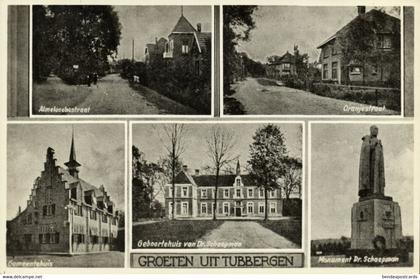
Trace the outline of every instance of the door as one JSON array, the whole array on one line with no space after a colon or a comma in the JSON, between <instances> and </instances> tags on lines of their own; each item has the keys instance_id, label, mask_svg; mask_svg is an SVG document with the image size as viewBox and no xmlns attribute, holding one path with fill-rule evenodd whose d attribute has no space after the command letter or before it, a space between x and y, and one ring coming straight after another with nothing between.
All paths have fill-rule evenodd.
<instances>
[{"instance_id":1,"label":"door","mask_svg":"<svg viewBox=\"0 0 420 279\"><path fill-rule=\"evenodd\" d=\"M236 207L235 210L236 211L235 214L238 218L239 217L241 216L241 208L240 207Z\"/></svg>"}]
</instances>

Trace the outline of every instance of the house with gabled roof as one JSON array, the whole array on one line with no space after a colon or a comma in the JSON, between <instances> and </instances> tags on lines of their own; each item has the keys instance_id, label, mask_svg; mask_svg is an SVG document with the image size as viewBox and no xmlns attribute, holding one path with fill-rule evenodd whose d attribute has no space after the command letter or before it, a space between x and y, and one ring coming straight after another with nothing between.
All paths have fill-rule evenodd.
<instances>
[{"instance_id":1,"label":"house with gabled roof","mask_svg":"<svg viewBox=\"0 0 420 279\"><path fill-rule=\"evenodd\" d=\"M220 174L218 181L216 216L223 218L263 218L267 209L269 217L282 217L284 197L279 189L268 191L268 208L265 207L265 192L263 188L257 187L248 174L242 174L239 162L238 160L235 174ZM212 218L214 205L215 192L215 175L202 175L197 169L192 175L187 166L183 166L183 169L175 176L175 204L173 202L172 189L172 183L165 184L165 208L166 216L172 219L172 209L175 205L174 211L175 218ZM296 197L300 198L300 193L293 193L292 198Z\"/></svg>"},{"instance_id":2,"label":"house with gabled roof","mask_svg":"<svg viewBox=\"0 0 420 279\"><path fill-rule=\"evenodd\" d=\"M319 45L317 48L321 50L319 58L319 62L322 66L322 80L340 84L373 85L387 85L393 80L400 80L400 70L395 68L400 66L400 20L384 12L375 9L365 12L365 6L358 6L358 15L351 21ZM371 28L375 38L369 42L369 47L363 56L367 58L363 61L354 57L349 59L344 56L344 51L349 52L349 49L344 49L339 40L350 36L355 36L355 34L350 34L350 30L362 24L361 29ZM361 40L365 40L363 33L359 35ZM398 63L394 63L396 59Z\"/></svg>"},{"instance_id":3,"label":"house with gabled roof","mask_svg":"<svg viewBox=\"0 0 420 279\"><path fill-rule=\"evenodd\" d=\"M118 231L118 213L114 203L102 184L98 187L91 184L79 177L79 169L81 165L76 159L74 137L72 137L69 160L65 164L66 168L56 165L55 152L53 148L48 147L44 169L35 180L28 199L26 208L22 211L19 209L17 216L11 220L7 222L7 248L11 253L50 254L71 254L104 252L112 250L113 244L117 237Z\"/></svg>"},{"instance_id":4,"label":"house with gabled roof","mask_svg":"<svg viewBox=\"0 0 420 279\"><path fill-rule=\"evenodd\" d=\"M278 79L279 79L284 76L296 75L296 69L295 56L287 51L286 52L286 53L279 57L275 56L273 57L275 58L268 62L266 69L266 73L269 78Z\"/></svg>"}]
</instances>

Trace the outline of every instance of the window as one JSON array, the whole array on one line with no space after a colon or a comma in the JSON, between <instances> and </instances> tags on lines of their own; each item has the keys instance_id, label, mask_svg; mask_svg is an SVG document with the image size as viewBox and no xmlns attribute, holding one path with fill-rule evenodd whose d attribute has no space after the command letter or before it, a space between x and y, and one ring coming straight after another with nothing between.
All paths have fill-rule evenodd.
<instances>
[{"instance_id":1,"label":"window","mask_svg":"<svg viewBox=\"0 0 420 279\"><path fill-rule=\"evenodd\" d=\"M188 40L183 40L182 45L182 54L187 54L189 53L189 49Z\"/></svg>"},{"instance_id":2,"label":"window","mask_svg":"<svg viewBox=\"0 0 420 279\"><path fill-rule=\"evenodd\" d=\"M223 213L225 214L229 214L229 203L225 202L224 204L223 202Z\"/></svg>"},{"instance_id":3,"label":"window","mask_svg":"<svg viewBox=\"0 0 420 279\"><path fill-rule=\"evenodd\" d=\"M207 198L207 189L201 189L201 198Z\"/></svg>"},{"instance_id":4,"label":"window","mask_svg":"<svg viewBox=\"0 0 420 279\"><path fill-rule=\"evenodd\" d=\"M372 68L372 75L377 75L379 70L379 68L377 64L375 65L373 65Z\"/></svg>"},{"instance_id":5,"label":"window","mask_svg":"<svg viewBox=\"0 0 420 279\"><path fill-rule=\"evenodd\" d=\"M215 191L216 193L215 189L212 189L212 197L214 200L215 196Z\"/></svg>"},{"instance_id":6,"label":"window","mask_svg":"<svg viewBox=\"0 0 420 279\"><path fill-rule=\"evenodd\" d=\"M174 41L172 40L170 40L169 51L173 51L174 47Z\"/></svg>"},{"instance_id":7,"label":"window","mask_svg":"<svg viewBox=\"0 0 420 279\"><path fill-rule=\"evenodd\" d=\"M72 188L71 191L71 199L75 199L76 201L77 197L77 188Z\"/></svg>"},{"instance_id":8,"label":"window","mask_svg":"<svg viewBox=\"0 0 420 279\"><path fill-rule=\"evenodd\" d=\"M27 216L26 223L27 224L32 224L32 215L30 212Z\"/></svg>"},{"instance_id":9,"label":"window","mask_svg":"<svg viewBox=\"0 0 420 279\"><path fill-rule=\"evenodd\" d=\"M390 49L392 47L392 43L391 36L388 34L379 34L378 37L378 48L383 49Z\"/></svg>"},{"instance_id":10,"label":"window","mask_svg":"<svg viewBox=\"0 0 420 279\"><path fill-rule=\"evenodd\" d=\"M223 194L224 192L224 198L229 198L229 189L224 189Z\"/></svg>"},{"instance_id":11,"label":"window","mask_svg":"<svg viewBox=\"0 0 420 279\"><path fill-rule=\"evenodd\" d=\"M82 206L78 205L76 205L75 208L74 215L80 216L83 217L83 210Z\"/></svg>"},{"instance_id":12,"label":"window","mask_svg":"<svg viewBox=\"0 0 420 279\"><path fill-rule=\"evenodd\" d=\"M259 192L259 196L260 198L264 198L265 196L265 192L263 188L260 188Z\"/></svg>"},{"instance_id":13,"label":"window","mask_svg":"<svg viewBox=\"0 0 420 279\"><path fill-rule=\"evenodd\" d=\"M337 70L338 66L338 62L332 62L332 79L334 80L338 79L338 74Z\"/></svg>"},{"instance_id":14,"label":"window","mask_svg":"<svg viewBox=\"0 0 420 279\"><path fill-rule=\"evenodd\" d=\"M85 235L83 234L73 234L72 237L72 242L75 243L79 244L81 243L85 243Z\"/></svg>"},{"instance_id":15,"label":"window","mask_svg":"<svg viewBox=\"0 0 420 279\"><path fill-rule=\"evenodd\" d=\"M248 198L253 198L254 193L252 188L248 189Z\"/></svg>"},{"instance_id":16,"label":"window","mask_svg":"<svg viewBox=\"0 0 420 279\"><path fill-rule=\"evenodd\" d=\"M241 197L241 189L236 189L236 197L239 198Z\"/></svg>"},{"instance_id":17,"label":"window","mask_svg":"<svg viewBox=\"0 0 420 279\"><path fill-rule=\"evenodd\" d=\"M242 179L238 178L236 180L236 186L241 186L241 180Z\"/></svg>"},{"instance_id":18,"label":"window","mask_svg":"<svg viewBox=\"0 0 420 279\"><path fill-rule=\"evenodd\" d=\"M198 77L200 74L200 60L196 60L195 63L195 73Z\"/></svg>"},{"instance_id":19,"label":"window","mask_svg":"<svg viewBox=\"0 0 420 279\"><path fill-rule=\"evenodd\" d=\"M44 205L42 210L43 212L43 216L48 216L55 215L55 204L50 204L52 205Z\"/></svg>"},{"instance_id":20,"label":"window","mask_svg":"<svg viewBox=\"0 0 420 279\"><path fill-rule=\"evenodd\" d=\"M265 212L265 204L263 203L259 203L259 209L258 209L260 214L264 214Z\"/></svg>"},{"instance_id":21,"label":"window","mask_svg":"<svg viewBox=\"0 0 420 279\"><path fill-rule=\"evenodd\" d=\"M323 73L322 78L324 79L328 79L328 64L323 64Z\"/></svg>"},{"instance_id":22,"label":"window","mask_svg":"<svg viewBox=\"0 0 420 279\"><path fill-rule=\"evenodd\" d=\"M270 202L270 213L274 213L272 214L276 213L276 203L274 202Z\"/></svg>"},{"instance_id":23,"label":"window","mask_svg":"<svg viewBox=\"0 0 420 279\"><path fill-rule=\"evenodd\" d=\"M173 191L173 187L168 187L168 197L172 197Z\"/></svg>"},{"instance_id":24,"label":"window","mask_svg":"<svg viewBox=\"0 0 420 279\"><path fill-rule=\"evenodd\" d=\"M247 204L247 208L248 214L253 214L253 209L254 205L253 202L248 202Z\"/></svg>"},{"instance_id":25,"label":"window","mask_svg":"<svg viewBox=\"0 0 420 279\"><path fill-rule=\"evenodd\" d=\"M283 66L284 64L283 68L286 70L290 70L290 63L284 63Z\"/></svg>"},{"instance_id":26,"label":"window","mask_svg":"<svg viewBox=\"0 0 420 279\"><path fill-rule=\"evenodd\" d=\"M207 203L201 203L201 214L207 214Z\"/></svg>"},{"instance_id":27,"label":"window","mask_svg":"<svg viewBox=\"0 0 420 279\"><path fill-rule=\"evenodd\" d=\"M106 214L102 214L102 221L103 223L107 223L108 221L108 216Z\"/></svg>"},{"instance_id":28,"label":"window","mask_svg":"<svg viewBox=\"0 0 420 279\"><path fill-rule=\"evenodd\" d=\"M58 232L56 233L51 233L50 236L50 240L49 238L50 242L48 243L52 244L56 244L59 243L59 234Z\"/></svg>"},{"instance_id":29,"label":"window","mask_svg":"<svg viewBox=\"0 0 420 279\"><path fill-rule=\"evenodd\" d=\"M182 197L187 197L188 195L188 187L186 186L184 187L182 187Z\"/></svg>"},{"instance_id":30,"label":"window","mask_svg":"<svg viewBox=\"0 0 420 279\"><path fill-rule=\"evenodd\" d=\"M181 214L185 216L186 215L188 215L188 202L182 202L182 209Z\"/></svg>"},{"instance_id":31,"label":"window","mask_svg":"<svg viewBox=\"0 0 420 279\"><path fill-rule=\"evenodd\" d=\"M331 50L333 56L338 54L337 48L336 47L332 47Z\"/></svg>"},{"instance_id":32,"label":"window","mask_svg":"<svg viewBox=\"0 0 420 279\"><path fill-rule=\"evenodd\" d=\"M329 51L328 47L325 47L323 51L323 57L326 58L329 56L329 52L328 49Z\"/></svg>"},{"instance_id":33,"label":"window","mask_svg":"<svg viewBox=\"0 0 420 279\"><path fill-rule=\"evenodd\" d=\"M275 198L276 196L276 190L270 190L270 198Z\"/></svg>"},{"instance_id":34,"label":"window","mask_svg":"<svg viewBox=\"0 0 420 279\"><path fill-rule=\"evenodd\" d=\"M213 214L213 210L215 203L214 202L210 204L212 205L209 207L208 208L208 214Z\"/></svg>"}]
</instances>

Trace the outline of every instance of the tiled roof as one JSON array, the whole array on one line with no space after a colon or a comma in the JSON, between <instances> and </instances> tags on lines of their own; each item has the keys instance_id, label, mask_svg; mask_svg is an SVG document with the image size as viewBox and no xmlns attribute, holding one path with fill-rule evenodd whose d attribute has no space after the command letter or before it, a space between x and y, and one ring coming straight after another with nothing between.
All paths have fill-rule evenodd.
<instances>
[{"instance_id":1,"label":"tiled roof","mask_svg":"<svg viewBox=\"0 0 420 279\"><path fill-rule=\"evenodd\" d=\"M174 28L173 27L172 33L192 33L197 31L195 29L188 20L182 15L179 19L177 23Z\"/></svg>"},{"instance_id":2,"label":"tiled roof","mask_svg":"<svg viewBox=\"0 0 420 279\"><path fill-rule=\"evenodd\" d=\"M97 187L87 182L80 178L78 178L78 179L69 174L68 170L64 169L61 167L59 167L59 171L62 175L62 179L68 183L69 184L71 184L79 182L83 192L90 191L94 191L96 197L99 197L104 195L104 192L102 191Z\"/></svg>"},{"instance_id":3,"label":"tiled roof","mask_svg":"<svg viewBox=\"0 0 420 279\"><path fill-rule=\"evenodd\" d=\"M214 186L216 177L215 175L188 175L185 171L181 171L175 178L175 183L180 184L193 184L199 186ZM219 175L218 186L225 187L233 186L235 182L236 175ZM253 186L254 184L252 180L249 175L241 175L242 183L246 186Z\"/></svg>"},{"instance_id":4,"label":"tiled roof","mask_svg":"<svg viewBox=\"0 0 420 279\"><path fill-rule=\"evenodd\" d=\"M339 33L344 32L353 24L355 23L357 18L364 17L364 18L369 21L373 21L375 20L380 16L386 15L384 16L389 20L385 22L385 26L383 26L383 30L380 31L387 33L393 32L392 31L394 22L395 23L399 23L400 21L399 19L375 9L371 9L370 11L364 14L356 16L356 17L343 27L336 32L336 33L320 44L317 48L322 48L323 46L331 41L336 38Z\"/></svg>"}]
</instances>

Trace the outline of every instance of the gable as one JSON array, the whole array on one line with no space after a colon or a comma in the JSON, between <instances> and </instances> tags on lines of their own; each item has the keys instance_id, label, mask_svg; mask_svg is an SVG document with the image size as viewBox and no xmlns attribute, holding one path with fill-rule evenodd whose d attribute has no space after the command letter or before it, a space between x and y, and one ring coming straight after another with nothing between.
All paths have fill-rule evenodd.
<instances>
[{"instance_id":1,"label":"gable","mask_svg":"<svg viewBox=\"0 0 420 279\"><path fill-rule=\"evenodd\" d=\"M197 31L195 29L188 20L183 16L181 16L173 29L171 33L192 33Z\"/></svg>"}]
</instances>

